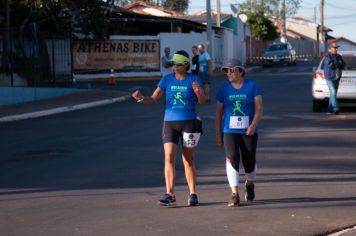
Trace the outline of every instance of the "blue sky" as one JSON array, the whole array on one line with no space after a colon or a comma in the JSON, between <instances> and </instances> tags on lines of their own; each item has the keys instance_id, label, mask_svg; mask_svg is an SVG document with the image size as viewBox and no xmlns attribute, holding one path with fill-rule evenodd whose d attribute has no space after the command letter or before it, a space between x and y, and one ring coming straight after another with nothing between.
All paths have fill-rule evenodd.
<instances>
[{"instance_id":1,"label":"blue sky","mask_svg":"<svg viewBox=\"0 0 356 236\"><path fill-rule=\"evenodd\" d=\"M325 0L324 15L324 24L334 31L329 34L337 37L341 36L353 41L356 42L356 0ZM296 16L300 16L312 21L314 21L314 9L316 9L316 23L320 23L320 0L303 0L300 8ZM190 7L188 11L190 13L192 13L206 9L206 0L190 0ZM234 4L244 2L244 0L220 0L221 6L222 11L228 13L232 13L230 9L230 4ZM216 10L216 0L211 0L211 7Z\"/></svg>"}]
</instances>

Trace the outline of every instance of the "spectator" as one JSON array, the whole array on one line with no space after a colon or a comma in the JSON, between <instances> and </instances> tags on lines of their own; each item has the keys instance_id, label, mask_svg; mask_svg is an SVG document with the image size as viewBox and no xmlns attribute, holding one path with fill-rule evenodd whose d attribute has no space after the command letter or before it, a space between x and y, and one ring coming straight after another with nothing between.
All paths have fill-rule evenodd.
<instances>
[{"instance_id":1,"label":"spectator","mask_svg":"<svg viewBox=\"0 0 356 236\"><path fill-rule=\"evenodd\" d=\"M172 56L170 54L170 48L168 47L167 46L164 50L164 54L166 54L161 57L162 69L162 76L164 76L173 72L172 67L173 67Z\"/></svg>"}]
</instances>

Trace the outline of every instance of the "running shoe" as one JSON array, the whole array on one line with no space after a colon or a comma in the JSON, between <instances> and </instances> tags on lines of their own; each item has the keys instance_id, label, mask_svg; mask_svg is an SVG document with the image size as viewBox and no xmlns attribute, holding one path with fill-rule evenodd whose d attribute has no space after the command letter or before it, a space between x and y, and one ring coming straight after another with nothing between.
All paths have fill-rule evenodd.
<instances>
[{"instance_id":1,"label":"running shoe","mask_svg":"<svg viewBox=\"0 0 356 236\"><path fill-rule=\"evenodd\" d=\"M159 200L158 204L162 206L170 206L175 205L176 201L176 199L174 195L170 195L166 193L165 193L162 199L160 200Z\"/></svg>"},{"instance_id":2,"label":"running shoe","mask_svg":"<svg viewBox=\"0 0 356 236\"><path fill-rule=\"evenodd\" d=\"M188 198L188 206L195 206L199 205L197 194L190 194Z\"/></svg>"},{"instance_id":3,"label":"running shoe","mask_svg":"<svg viewBox=\"0 0 356 236\"><path fill-rule=\"evenodd\" d=\"M235 207L240 205L240 201L239 194L237 193L232 193L231 198L231 199L228 204L229 207Z\"/></svg>"},{"instance_id":4,"label":"running shoe","mask_svg":"<svg viewBox=\"0 0 356 236\"><path fill-rule=\"evenodd\" d=\"M255 197L254 185L253 183L248 185L246 181L245 185L246 189L245 190L245 200L248 201L253 201Z\"/></svg>"}]
</instances>

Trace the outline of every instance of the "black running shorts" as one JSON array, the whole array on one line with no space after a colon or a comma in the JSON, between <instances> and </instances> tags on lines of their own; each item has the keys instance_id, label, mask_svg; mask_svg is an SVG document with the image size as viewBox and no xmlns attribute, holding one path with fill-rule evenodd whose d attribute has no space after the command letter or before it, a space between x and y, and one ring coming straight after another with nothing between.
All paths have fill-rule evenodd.
<instances>
[{"instance_id":1,"label":"black running shorts","mask_svg":"<svg viewBox=\"0 0 356 236\"><path fill-rule=\"evenodd\" d=\"M181 121L164 121L163 125L162 134L163 143L167 143L169 142L177 144L179 143L179 139L181 139L183 143L183 134L186 133L198 133L202 134L202 124L200 120L183 120Z\"/></svg>"}]
</instances>

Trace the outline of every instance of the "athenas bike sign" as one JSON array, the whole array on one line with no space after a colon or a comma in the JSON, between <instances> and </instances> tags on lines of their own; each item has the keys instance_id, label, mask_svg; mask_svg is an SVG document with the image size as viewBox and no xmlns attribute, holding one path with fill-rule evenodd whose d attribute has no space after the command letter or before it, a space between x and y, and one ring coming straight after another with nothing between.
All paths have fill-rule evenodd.
<instances>
[{"instance_id":1,"label":"athenas bike sign","mask_svg":"<svg viewBox=\"0 0 356 236\"><path fill-rule=\"evenodd\" d=\"M160 47L159 40L112 40L106 41L84 40L78 40L73 42L73 69L77 71L92 71L113 69L117 71L160 71Z\"/></svg>"}]
</instances>

